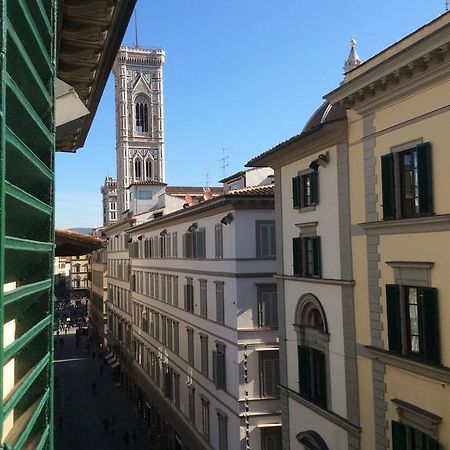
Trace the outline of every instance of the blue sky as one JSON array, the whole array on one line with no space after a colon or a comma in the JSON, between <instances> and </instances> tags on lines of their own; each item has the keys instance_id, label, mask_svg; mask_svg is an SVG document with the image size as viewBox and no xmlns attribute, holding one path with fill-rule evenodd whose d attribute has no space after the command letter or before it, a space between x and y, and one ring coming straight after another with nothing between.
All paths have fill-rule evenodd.
<instances>
[{"instance_id":1,"label":"blue sky","mask_svg":"<svg viewBox=\"0 0 450 450\"><path fill-rule=\"evenodd\" d=\"M343 78L342 68L349 51L349 41L353 36L357 41L357 52L363 61L443 13L445 8L445 0L384 0L360 2L348 0L330 1L279 0L137 0L139 46L163 48L166 52L164 75L166 182L172 185L205 185L208 173L209 185L217 185L223 174L220 161L223 147L228 155L226 176L241 169L249 159L299 132L308 118L321 103L323 95L336 87ZM115 176L115 129L113 80L110 76L85 146L75 154L58 153L56 159L56 224L60 227L101 226L102 212L100 187L106 175ZM132 20L124 40L125 45L134 45L134 20Z\"/></svg>"}]
</instances>

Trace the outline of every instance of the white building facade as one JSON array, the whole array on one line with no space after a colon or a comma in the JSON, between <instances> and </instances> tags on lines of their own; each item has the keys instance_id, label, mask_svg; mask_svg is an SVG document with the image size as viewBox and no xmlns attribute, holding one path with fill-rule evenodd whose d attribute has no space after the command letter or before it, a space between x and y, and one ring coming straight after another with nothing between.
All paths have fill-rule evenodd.
<instances>
[{"instance_id":1,"label":"white building facade","mask_svg":"<svg viewBox=\"0 0 450 450\"><path fill-rule=\"evenodd\" d=\"M129 208L129 195L128 188L134 182L139 182L149 180L163 182L165 178L164 170L164 131L163 108L163 76L162 69L165 59L165 52L160 49L148 49L120 47L113 69L115 77L116 113L116 147L117 169L118 210L119 216Z\"/></svg>"},{"instance_id":2,"label":"white building facade","mask_svg":"<svg viewBox=\"0 0 450 450\"><path fill-rule=\"evenodd\" d=\"M101 189L102 196L103 210L103 226L107 226L114 223L118 220L117 190L117 181L112 177L107 176Z\"/></svg>"},{"instance_id":3,"label":"white building facade","mask_svg":"<svg viewBox=\"0 0 450 450\"><path fill-rule=\"evenodd\" d=\"M273 186L241 189L150 221L132 226L125 231L129 236L132 333L132 366L130 371L139 413L145 417L162 448L177 449L253 449L276 450L281 446L281 424L279 394L278 333L276 284L273 278L275 267L275 229L273 205ZM129 319L114 304L110 309L110 332L119 340L116 322ZM114 280L110 285L119 287Z\"/></svg>"}]
</instances>

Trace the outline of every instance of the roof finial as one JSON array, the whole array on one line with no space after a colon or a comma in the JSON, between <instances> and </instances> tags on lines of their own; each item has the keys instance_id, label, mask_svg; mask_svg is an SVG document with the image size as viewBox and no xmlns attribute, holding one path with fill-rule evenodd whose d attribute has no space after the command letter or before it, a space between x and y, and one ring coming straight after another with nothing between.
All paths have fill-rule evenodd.
<instances>
[{"instance_id":1,"label":"roof finial","mask_svg":"<svg viewBox=\"0 0 450 450\"><path fill-rule=\"evenodd\" d=\"M344 65L344 75L348 72L361 64L361 60L356 52L356 40L352 38L350 42L351 47L349 55Z\"/></svg>"}]
</instances>

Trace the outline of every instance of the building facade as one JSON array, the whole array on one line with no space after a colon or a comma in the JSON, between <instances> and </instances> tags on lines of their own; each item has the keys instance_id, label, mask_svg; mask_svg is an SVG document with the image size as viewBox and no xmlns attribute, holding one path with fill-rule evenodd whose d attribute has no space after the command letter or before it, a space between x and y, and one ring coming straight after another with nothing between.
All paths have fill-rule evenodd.
<instances>
[{"instance_id":1,"label":"building facade","mask_svg":"<svg viewBox=\"0 0 450 450\"><path fill-rule=\"evenodd\" d=\"M355 301L361 421L361 449L450 449L450 332L446 324L450 311L449 256L450 232L448 190L450 99L450 13L446 13L347 73L347 82L326 96L332 104L344 104L348 111L349 129L349 165L351 205L351 227L355 283Z\"/></svg>"},{"instance_id":2,"label":"building facade","mask_svg":"<svg viewBox=\"0 0 450 450\"><path fill-rule=\"evenodd\" d=\"M163 74L162 69L165 59L165 51L158 49L148 49L121 47L118 53L113 69L115 77L116 112L116 143L118 212L119 216L129 209L129 187L132 183L150 180L164 182L165 178L164 157L163 83Z\"/></svg>"},{"instance_id":3,"label":"building facade","mask_svg":"<svg viewBox=\"0 0 450 450\"><path fill-rule=\"evenodd\" d=\"M102 196L103 210L103 226L107 226L114 223L118 220L117 190L117 181L112 177L107 176L101 189Z\"/></svg>"}]
</instances>

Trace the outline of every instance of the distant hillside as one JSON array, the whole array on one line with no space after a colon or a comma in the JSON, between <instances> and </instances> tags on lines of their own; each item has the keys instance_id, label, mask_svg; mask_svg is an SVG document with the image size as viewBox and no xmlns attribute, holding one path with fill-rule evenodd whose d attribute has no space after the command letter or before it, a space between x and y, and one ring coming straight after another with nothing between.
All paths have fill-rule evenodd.
<instances>
[{"instance_id":1,"label":"distant hillside","mask_svg":"<svg viewBox=\"0 0 450 450\"><path fill-rule=\"evenodd\" d=\"M70 228L69 230L78 232L84 234L88 235L92 232L92 228L82 227L78 228Z\"/></svg>"}]
</instances>

